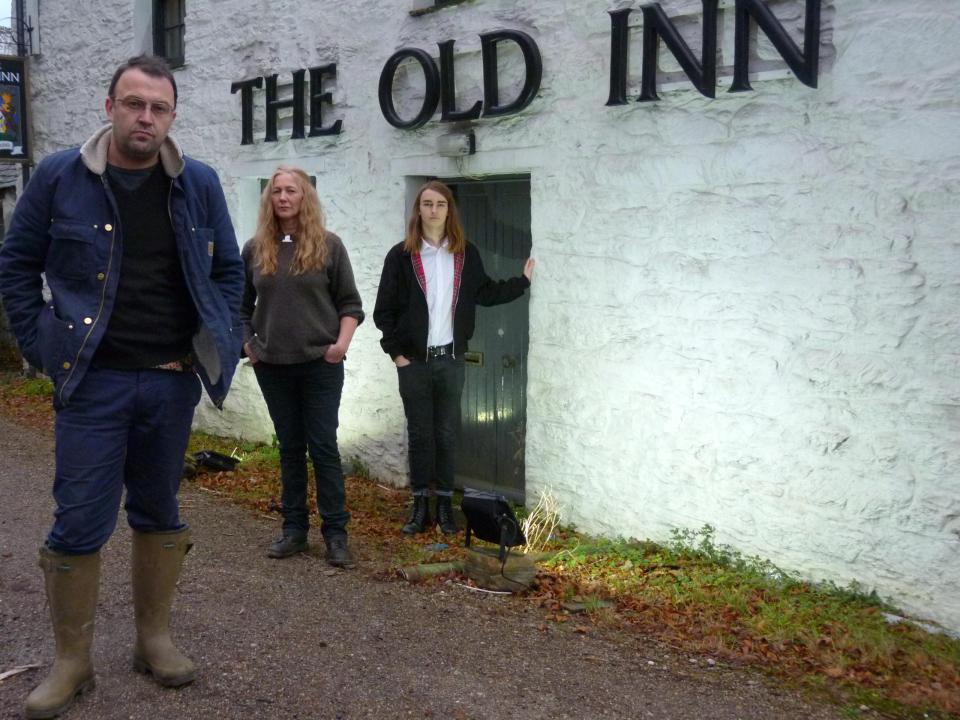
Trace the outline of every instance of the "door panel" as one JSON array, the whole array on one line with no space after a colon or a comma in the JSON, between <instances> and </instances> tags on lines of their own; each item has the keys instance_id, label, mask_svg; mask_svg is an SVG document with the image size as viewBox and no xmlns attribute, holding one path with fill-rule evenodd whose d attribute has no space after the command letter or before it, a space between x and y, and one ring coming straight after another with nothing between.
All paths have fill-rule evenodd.
<instances>
[{"instance_id":1,"label":"door panel","mask_svg":"<svg viewBox=\"0 0 960 720\"><path fill-rule=\"evenodd\" d=\"M475 333L469 344L457 460L457 485L497 491L518 502L524 502L524 483L525 399L529 293L510 303L489 308L478 307ZM495 280L518 276L531 249L529 178L449 183L454 191L468 240L479 250L487 274Z\"/></svg>"}]
</instances>

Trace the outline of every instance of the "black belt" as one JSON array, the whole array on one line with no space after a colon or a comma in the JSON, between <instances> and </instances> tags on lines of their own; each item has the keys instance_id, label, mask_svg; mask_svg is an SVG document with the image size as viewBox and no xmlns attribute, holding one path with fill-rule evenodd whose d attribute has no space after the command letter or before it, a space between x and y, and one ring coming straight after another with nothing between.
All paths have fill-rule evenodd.
<instances>
[{"instance_id":1,"label":"black belt","mask_svg":"<svg viewBox=\"0 0 960 720\"><path fill-rule=\"evenodd\" d=\"M439 346L429 346L427 349L427 359L435 359L446 356L453 356L453 343L448 343L450 344Z\"/></svg>"}]
</instances>

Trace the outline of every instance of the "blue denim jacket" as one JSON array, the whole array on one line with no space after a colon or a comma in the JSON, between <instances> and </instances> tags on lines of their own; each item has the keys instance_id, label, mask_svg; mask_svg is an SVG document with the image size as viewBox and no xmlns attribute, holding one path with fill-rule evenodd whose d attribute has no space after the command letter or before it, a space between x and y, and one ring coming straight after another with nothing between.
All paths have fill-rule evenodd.
<instances>
[{"instance_id":1,"label":"blue denim jacket","mask_svg":"<svg viewBox=\"0 0 960 720\"><path fill-rule=\"evenodd\" d=\"M105 176L111 128L106 125L80 148L58 152L42 160L19 200L0 252L0 292L12 328L24 358L53 378L56 404L65 405L87 370L106 329L118 287L122 240L116 203ZM176 142L169 136L159 152L164 169L172 179L168 206L185 278L198 312L199 325L193 340L200 378L212 401L221 408L239 359L243 336L239 316L245 273L221 186L213 168L184 156ZM52 299L44 300L41 273L45 275Z\"/></svg>"}]
</instances>

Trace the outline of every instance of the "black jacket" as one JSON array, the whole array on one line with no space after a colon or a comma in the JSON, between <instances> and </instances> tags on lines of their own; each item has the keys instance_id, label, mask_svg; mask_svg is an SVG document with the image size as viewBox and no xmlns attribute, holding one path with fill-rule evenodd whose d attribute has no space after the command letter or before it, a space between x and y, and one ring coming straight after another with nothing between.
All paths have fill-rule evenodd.
<instances>
[{"instance_id":1,"label":"black jacket","mask_svg":"<svg viewBox=\"0 0 960 720\"><path fill-rule=\"evenodd\" d=\"M386 256L373 315L374 322L383 334L380 346L393 358L402 355L409 358L424 359L426 354L429 319L426 297L417 278L412 254L405 251L402 242L393 247ZM496 282L486 275L479 253L475 247L467 243L461 260L456 258L455 264L460 270L459 277L455 270L454 293L456 300L453 322L454 355L460 357L467 349L467 342L474 332L476 305L491 306L509 302L521 296L530 283L524 275Z\"/></svg>"}]
</instances>

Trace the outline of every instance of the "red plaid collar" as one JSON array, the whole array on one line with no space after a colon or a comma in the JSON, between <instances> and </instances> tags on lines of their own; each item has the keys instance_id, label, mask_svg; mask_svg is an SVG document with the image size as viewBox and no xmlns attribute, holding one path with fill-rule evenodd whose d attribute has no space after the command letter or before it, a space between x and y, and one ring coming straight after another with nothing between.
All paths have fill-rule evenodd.
<instances>
[{"instance_id":1,"label":"red plaid collar","mask_svg":"<svg viewBox=\"0 0 960 720\"><path fill-rule=\"evenodd\" d=\"M452 299L452 307L455 311L457 305L461 281L464 262L464 253L456 253L454 256L454 277ZM426 298L427 288L426 279L421 256L419 252L411 253L411 259L419 287Z\"/></svg>"}]
</instances>

